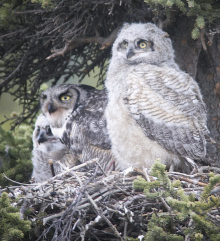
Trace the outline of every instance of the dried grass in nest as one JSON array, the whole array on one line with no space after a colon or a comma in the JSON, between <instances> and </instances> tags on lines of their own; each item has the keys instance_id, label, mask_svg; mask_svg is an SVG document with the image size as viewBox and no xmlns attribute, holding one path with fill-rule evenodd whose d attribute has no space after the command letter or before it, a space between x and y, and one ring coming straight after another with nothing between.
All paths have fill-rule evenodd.
<instances>
[{"instance_id":1,"label":"dried grass in nest","mask_svg":"<svg viewBox=\"0 0 220 241\"><path fill-rule=\"evenodd\" d=\"M169 207L163 198L156 200L150 200L142 193L133 189L133 181L140 175L149 181L153 179L146 170L142 172L138 170L129 169L125 172L113 172L105 173L95 159L83 164L76 166L57 175L45 182L40 184L33 184L17 187L11 187L7 189L15 196L20 193L17 204L22 204L20 211L22 219L27 209L32 209L32 214L28 216L36 226L35 230L38 240L50 240L54 241L67 240L123 240L127 237L139 237L147 232L147 224L152 215L155 210L159 212L166 211ZM210 167L202 167L198 173L190 175L174 172L169 173L170 179L179 179L186 193L193 193L199 197L208 179L208 171L210 171ZM219 215L218 210L211 215ZM215 167L215 171L219 171Z\"/></svg>"}]
</instances>

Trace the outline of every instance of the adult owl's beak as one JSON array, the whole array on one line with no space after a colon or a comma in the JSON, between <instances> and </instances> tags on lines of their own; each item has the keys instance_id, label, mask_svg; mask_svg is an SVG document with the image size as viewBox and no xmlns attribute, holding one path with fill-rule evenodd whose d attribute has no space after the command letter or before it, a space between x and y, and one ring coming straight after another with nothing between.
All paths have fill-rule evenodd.
<instances>
[{"instance_id":1,"label":"adult owl's beak","mask_svg":"<svg viewBox=\"0 0 220 241\"><path fill-rule=\"evenodd\" d=\"M56 106L55 108L51 102L48 106L48 110L49 114L53 113L57 110Z\"/></svg>"},{"instance_id":2,"label":"adult owl's beak","mask_svg":"<svg viewBox=\"0 0 220 241\"><path fill-rule=\"evenodd\" d=\"M127 59L130 58L135 55L134 48L135 47L131 46L128 45L127 51L126 55Z\"/></svg>"}]
</instances>

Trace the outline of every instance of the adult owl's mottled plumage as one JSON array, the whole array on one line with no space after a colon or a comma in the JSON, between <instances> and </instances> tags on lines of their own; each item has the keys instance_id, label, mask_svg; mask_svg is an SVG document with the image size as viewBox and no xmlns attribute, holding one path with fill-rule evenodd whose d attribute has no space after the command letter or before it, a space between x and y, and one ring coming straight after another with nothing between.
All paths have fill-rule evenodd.
<instances>
[{"instance_id":1,"label":"adult owl's mottled plumage","mask_svg":"<svg viewBox=\"0 0 220 241\"><path fill-rule=\"evenodd\" d=\"M107 103L107 98L105 90L96 90L95 88L84 85L62 84L64 85L59 85L49 88L41 94L41 107L42 111L49 121L53 134L61 139L62 142L69 148L70 148L75 158L81 162L85 162L94 158L98 158L103 168L108 167L113 158L111 151L111 143L107 132L105 114L104 114Z\"/></svg>"},{"instance_id":2,"label":"adult owl's mottled plumage","mask_svg":"<svg viewBox=\"0 0 220 241\"><path fill-rule=\"evenodd\" d=\"M112 151L123 169L130 164L139 167L145 166L150 167L156 158L160 158L163 163L176 166L181 165L181 161L182 157L198 160L204 160L206 153L206 135L209 135L206 124L207 119L206 114L206 109L197 83L187 74L180 70L174 60L174 53L171 42L166 33L151 23L145 24L125 24L118 36L113 46L111 63L108 70L106 84L109 100L106 111L107 124L112 144Z\"/></svg>"},{"instance_id":3,"label":"adult owl's mottled plumage","mask_svg":"<svg viewBox=\"0 0 220 241\"><path fill-rule=\"evenodd\" d=\"M53 176L52 167L48 161L53 161L53 170L55 175L59 174L62 170L61 166L56 162L59 161L66 167L71 167L76 165L77 161L73 157L69 149L65 145L61 143L59 139L53 136L47 118L42 114L40 114L37 119L35 124L35 128L33 132L33 146L32 157L33 169L32 178L37 182L41 182L45 181Z\"/></svg>"}]
</instances>

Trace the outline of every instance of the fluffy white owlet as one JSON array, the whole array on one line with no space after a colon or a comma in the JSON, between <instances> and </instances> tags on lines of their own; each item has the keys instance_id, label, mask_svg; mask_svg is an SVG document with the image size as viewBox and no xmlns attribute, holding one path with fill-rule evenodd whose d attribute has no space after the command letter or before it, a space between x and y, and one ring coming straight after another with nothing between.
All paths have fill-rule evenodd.
<instances>
[{"instance_id":1,"label":"fluffy white owlet","mask_svg":"<svg viewBox=\"0 0 220 241\"><path fill-rule=\"evenodd\" d=\"M108 91L108 104L106 110L106 115L107 125L112 145L112 151L116 159L120 164L121 168L126 168L129 164L139 168L146 167L150 167L156 159L160 159L163 164L177 166L183 163L180 159L187 158L198 160L204 159L206 154L206 141L205 137L208 133L206 123L207 119L206 114L206 109L197 83L187 74L180 70L174 60L174 53L171 42L166 33L151 23L143 24L134 24L125 24L119 33L113 45L111 60L107 74L106 87Z\"/></svg>"},{"instance_id":2,"label":"fluffy white owlet","mask_svg":"<svg viewBox=\"0 0 220 241\"><path fill-rule=\"evenodd\" d=\"M37 182L41 182L45 181L50 178L55 174L56 175L62 171L61 166L56 162L59 161L66 167L71 167L76 165L77 161L73 157L70 151L66 146L61 143L59 139L54 137L51 131L47 118L42 114L40 114L37 119L35 124L35 128L33 132L33 146L32 157L33 169L32 178ZM53 166L49 163L52 161L53 162Z\"/></svg>"},{"instance_id":3,"label":"fluffy white owlet","mask_svg":"<svg viewBox=\"0 0 220 241\"><path fill-rule=\"evenodd\" d=\"M41 94L41 99L40 99L42 111L49 121L53 134L61 139L61 140L67 147L71 149L74 158L81 162L85 162L97 157L100 163L105 170L109 168L113 159L111 151L111 143L107 131L105 115L105 110L107 103L107 96L105 90L98 90L92 87L84 85L63 84L49 88Z\"/></svg>"}]
</instances>

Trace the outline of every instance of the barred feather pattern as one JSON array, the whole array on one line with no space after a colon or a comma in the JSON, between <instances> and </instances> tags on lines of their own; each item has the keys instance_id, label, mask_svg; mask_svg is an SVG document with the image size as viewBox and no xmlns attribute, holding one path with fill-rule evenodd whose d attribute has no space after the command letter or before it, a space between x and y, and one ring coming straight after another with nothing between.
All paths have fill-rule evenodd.
<instances>
[{"instance_id":1,"label":"barred feather pattern","mask_svg":"<svg viewBox=\"0 0 220 241\"><path fill-rule=\"evenodd\" d=\"M51 128L54 135L60 138L62 142L70 149L73 156L80 162L85 162L97 157L101 165L101 166L108 169L108 163L110 164L114 159L111 150L111 144L107 130L105 114L105 110L107 103L107 95L105 90L98 90L92 87L83 85L60 85L49 88L41 95L46 95L48 99L46 102L42 101L41 105L43 113L45 114L50 122ZM72 94L72 101L68 105L64 103L61 104L57 99L55 102L55 95L60 95L63 93L68 93L69 90ZM47 108L49 101L54 107L55 105L57 110L53 113L49 114ZM62 116L58 116L57 112L62 113ZM61 120L57 121L58 117Z\"/></svg>"},{"instance_id":2,"label":"barred feather pattern","mask_svg":"<svg viewBox=\"0 0 220 241\"><path fill-rule=\"evenodd\" d=\"M180 70L174 59L174 52L171 41L168 37L166 33L153 24L132 23L124 25L113 45L112 52L112 56L108 70L105 86L108 91L108 103L106 109L106 114L107 126L112 145L112 151L117 161L122 169L126 168L130 165L140 168L145 167L151 167L155 160L159 158L165 165L177 167L184 166L186 158L190 158L196 160L205 160L206 156L206 139L209 135L206 123L207 122L206 109L199 87L195 80L190 77L190 75Z\"/></svg>"},{"instance_id":3,"label":"barred feather pattern","mask_svg":"<svg viewBox=\"0 0 220 241\"><path fill-rule=\"evenodd\" d=\"M127 89L124 100L132 116L141 127L146 135L151 139L158 142L164 148L180 156L186 156L196 160L205 158L206 151L205 146L206 142L205 137L208 133L206 126L206 111L199 88L195 81L188 75L170 68L153 66L140 65L142 72L133 68L126 79ZM133 82L134 78L137 82L134 86Z\"/></svg>"},{"instance_id":4,"label":"barred feather pattern","mask_svg":"<svg viewBox=\"0 0 220 241\"><path fill-rule=\"evenodd\" d=\"M106 169L109 163L113 162L113 156L111 152L111 145L109 137L107 131L106 123L106 119L104 114L105 108L107 104L107 96L105 91L94 90L86 101L75 110L72 113L65 125L64 131L61 140L70 148L72 152L81 162L85 162L94 158L98 158L99 162L104 169Z\"/></svg>"}]
</instances>

